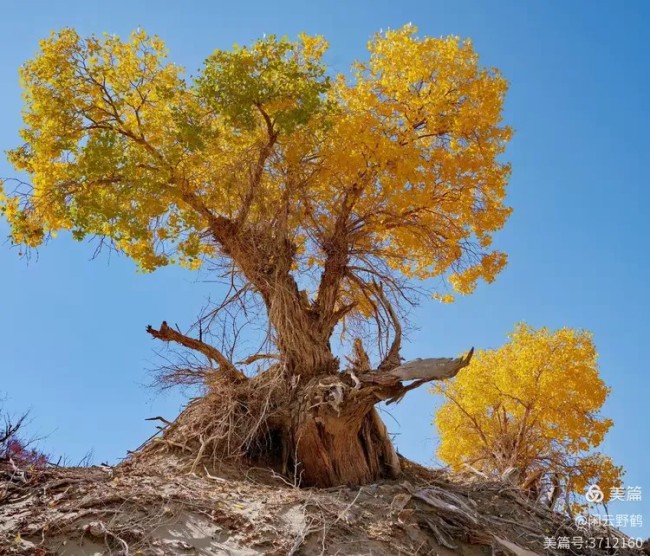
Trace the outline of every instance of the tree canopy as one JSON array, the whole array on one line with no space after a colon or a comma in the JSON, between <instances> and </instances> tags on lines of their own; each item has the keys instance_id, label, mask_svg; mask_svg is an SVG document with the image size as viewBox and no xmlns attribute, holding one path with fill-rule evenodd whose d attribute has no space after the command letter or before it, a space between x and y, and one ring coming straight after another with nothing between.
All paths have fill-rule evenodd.
<instances>
[{"instance_id":1,"label":"tree canopy","mask_svg":"<svg viewBox=\"0 0 650 556\"><path fill-rule=\"evenodd\" d=\"M76 239L96 237L127 254L146 272L174 262L195 269L207 261L224 261L271 307L282 289L282 305L291 307L295 327L303 312L320 340L330 337L335 326L350 318L377 317L384 309L372 281L395 293L399 278L443 278L458 292L470 293L480 278L491 282L506 262L505 254L491 248L492 234L503 226L511 210L503 203L510 166L499 159L512 132L501 120L507 83L496 69L482 67L470 42L454 38L418 38L414 26L375 35L368 43L369 60L353 64L352 76L332 75L323 59L327 44L323 37L302 35L295 41L269 35L250 46L214 51L194 78L186 78L182 68L168 61L163 41L138 30L125 41L113 35L82 37L68 28L40 42L40 52L20 69L25 99L23 145L8 153L15 168L31 176L28 187L3 194L0 206L11 225L13 242L35 247L61 230L70 230ZM270 315L271 325L279 329L283 317ZM442 287L441 298L450 300L449 289Z\"/></svg>"},{"instance_id":2,"label":"tree canopy","mask_svg":"<svg viewBox=\"0 0 650 556\"><path fill-rule=\"evenodd\" d=\"M520 484L531 488L555 490L554 496L558 496L560 487L564 488L567 501L575 500L574 494L583 495L587 486L598 483L608 501L611 488L619 486L623 469L614 465L610 458L594 451L601 443L613 423L598 414L610 391L599 375L596 350L591 335L584 331L565 328L556 331L519 324L509 336L509 341L499 349L478 351L469 366L460 372L453 382L437 383L432 391L443 394L445 402L437 411L435 419L440 435L439 458L457 469L469 467L491 475L515 472Z\"/></svg>"}]
</instances>

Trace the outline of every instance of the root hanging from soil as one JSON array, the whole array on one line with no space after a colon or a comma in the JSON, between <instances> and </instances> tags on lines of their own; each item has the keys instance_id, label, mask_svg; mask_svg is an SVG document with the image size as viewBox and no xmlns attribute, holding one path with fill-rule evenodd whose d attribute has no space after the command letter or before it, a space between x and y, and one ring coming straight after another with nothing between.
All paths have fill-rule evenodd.
<instances>
[{"instance_id":1,"label":"root hanging from soil","mask_svg":"<svg viewBox=\"0 0 650 556\"><path fill-rule=\"evenodd\" d=\"M270 466L281 460L281 441L278 436L282 426L287 423L286 404L290 394L282 365L278 364L250 380L235 383L226 375L216 372L207 380L207 391L205 395L192 399L173 422L164 421L157 434L146 442L131 455L137 459L144 459L172 453L182 461L187 462L189 473L205 467L215 469L225 462L252 462L264 457Z\"/></svg>"}]
</instances>

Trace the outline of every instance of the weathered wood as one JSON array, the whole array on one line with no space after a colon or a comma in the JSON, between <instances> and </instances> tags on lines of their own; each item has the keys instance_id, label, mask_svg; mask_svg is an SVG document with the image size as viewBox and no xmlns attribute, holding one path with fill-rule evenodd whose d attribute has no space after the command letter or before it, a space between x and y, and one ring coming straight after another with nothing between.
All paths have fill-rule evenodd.
<instances>
[{"instance_id":1,"label":"weathered wood","mask_svg":"<svg viewBox=\"0 0 650 556\"><path fill-rule=\"evenodd\" d=\"M460 370L468 365L471 360L473 353L473 347L465 357L455 358L427 358L423 359L419 358L404 364L390 371L389 374L403 380L442 380L450 378L456 375Z\"/></svg>"},{"instance_id":2,"label":"weathered wood","mask_svg":"<svg viewBox=\"0 0 650 556\"><path fill-rule=\"evenodd\" d=\"M313 379L301 389L298 398L300 402L291 409L292 419L291 433L296 469L302 484L323 487L333 486L338 484L359 485L385 478L395 478L400 472L400 463L387 431L374 406L380 401L397 402L410 390L432 380L442 380L453 376L470 362L473 349L466 356L458 358L433 358L416 360L388 371L379 370L362 373L340 373ZM405 386L402 381L414 381Z\"/></svg>"}]
</instances>

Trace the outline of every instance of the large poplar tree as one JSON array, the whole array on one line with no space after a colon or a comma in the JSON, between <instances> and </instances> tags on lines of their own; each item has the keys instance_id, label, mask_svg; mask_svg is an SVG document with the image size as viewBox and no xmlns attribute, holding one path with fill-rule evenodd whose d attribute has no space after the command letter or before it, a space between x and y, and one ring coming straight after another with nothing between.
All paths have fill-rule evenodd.
<instances>
[{"instance_id":1,"label":"large poplar tree","mask_svg":"<svg viewBox=\"0 0 650 556\"><path fill-rule=\"evenodd\" d=\"M510 167L499 159L512 132L502 122L502 107L507 84L496 69L482 67L470 42L451 38L419 38L412 26L375 35L368 44L369 59L354 64L351 75L332 75L322 59L328 44L321 37L301 36L296 42L269 36L249 46L213 52L193 79L187 79L181 67L168 62L163 42L138 30L126 42L114 36L83 38L69 28L42 40L38 54L21 68L25 104L21 146L8 154L15 168L29 175L29 186L3 195L1 204L16 243L35 248L60 230L70 230L75 239L96 238L131 257L144 272L170 264L229 272L236 297L259 301L267 317L273 351L254 377L201 335L183 333L167 325L147 329L155 337L196 351L211 362L201 375L209 393L230 388L268 393L263 411L254 420L266 440L247 444L248 457L272 456L298 472L305 485L359 484L399 473L399 461L374 406L380 400L397 400L412 386L455 374L469 359L425 360L403 366L400 356L401 321L409 284L436 277L440 295L447 299L451 290L470 294L480 278L490 283L507 262L504 254L490 248L493 233L503 226L511 210L503 204ZM355 331L363 323L373 328L382 348L374 365ZM337 330L354 351L346 369L333 354L330 341ZM204 453L209 434L200 434L199 456Z\"/></svg>"}]
</instances>

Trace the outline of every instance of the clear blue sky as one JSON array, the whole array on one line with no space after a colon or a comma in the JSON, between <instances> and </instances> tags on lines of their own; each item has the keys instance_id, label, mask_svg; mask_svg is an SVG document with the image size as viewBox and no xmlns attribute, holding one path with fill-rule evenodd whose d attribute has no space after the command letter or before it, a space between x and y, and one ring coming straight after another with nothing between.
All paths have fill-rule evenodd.
<instances>
[{"instance_id":1,"label":"clear blue sky","mask_svg":"<svg viewBox=\"0 0 650 556\"><path fill-rule=\"evenodd\" d=\"M63 0L4 3L0 39L0 149L17 145L21 103L16 68L36 51L38 39L63 26L75 26L82 34L108 32L125 35L138 25L166 39L171 59L193 71L214 48L249 42L265 33L295 35L302 31L324 34L331 43L329 60L334 71L346 71L352 59L365 57L365 43L374 31L414 22L422 34L471 36L484 64L499 66L511 83L505 117L517 132L506 155L514 168L508 198L515 211L496 243L509 254L509 265L495 283L450 306L425 301L413 316L417 327L403 353L407 358L456 354L472 345L483 348L499 346L517 321L525 320L533 325L581 327L593 331L599 351L602 375L613 391L605 411L616 423L603 448L627 468L626 485L642 486L650 502L648 393L650 389L646 351L650 338L649 187L646 169L650 144L650 66L650 3L643 1L522 2L517 0L381 1L366 2L212 1ZM145 326L165 319L187 326L212 290L193 275L173 268L139 276L130 261L116 257L90 261L91 248L63 237L43 248L38 259L27 264L6 244L0 244L0 391L7 395L6 407L15 412L31 408L33 434L48 435L41 444L53 454L65 453L75 460L94 447L96 461L115 461L148 436L153 426L142 419L159 414L173 418L184 400L178 393L161 396L145 387L156 360ZM437 436L430 423L436 400L423 389L408 396L387 420L403 455L431 464ZM645 514L644 534L650 533L650 505L647 501L615 508L619 513ZM0 176L12 175L5 161L1 161ZM0 236L6 236L7 226L0 222ZM636 537L640 529L626 529Z\"/></svg>"}]
</instances>

